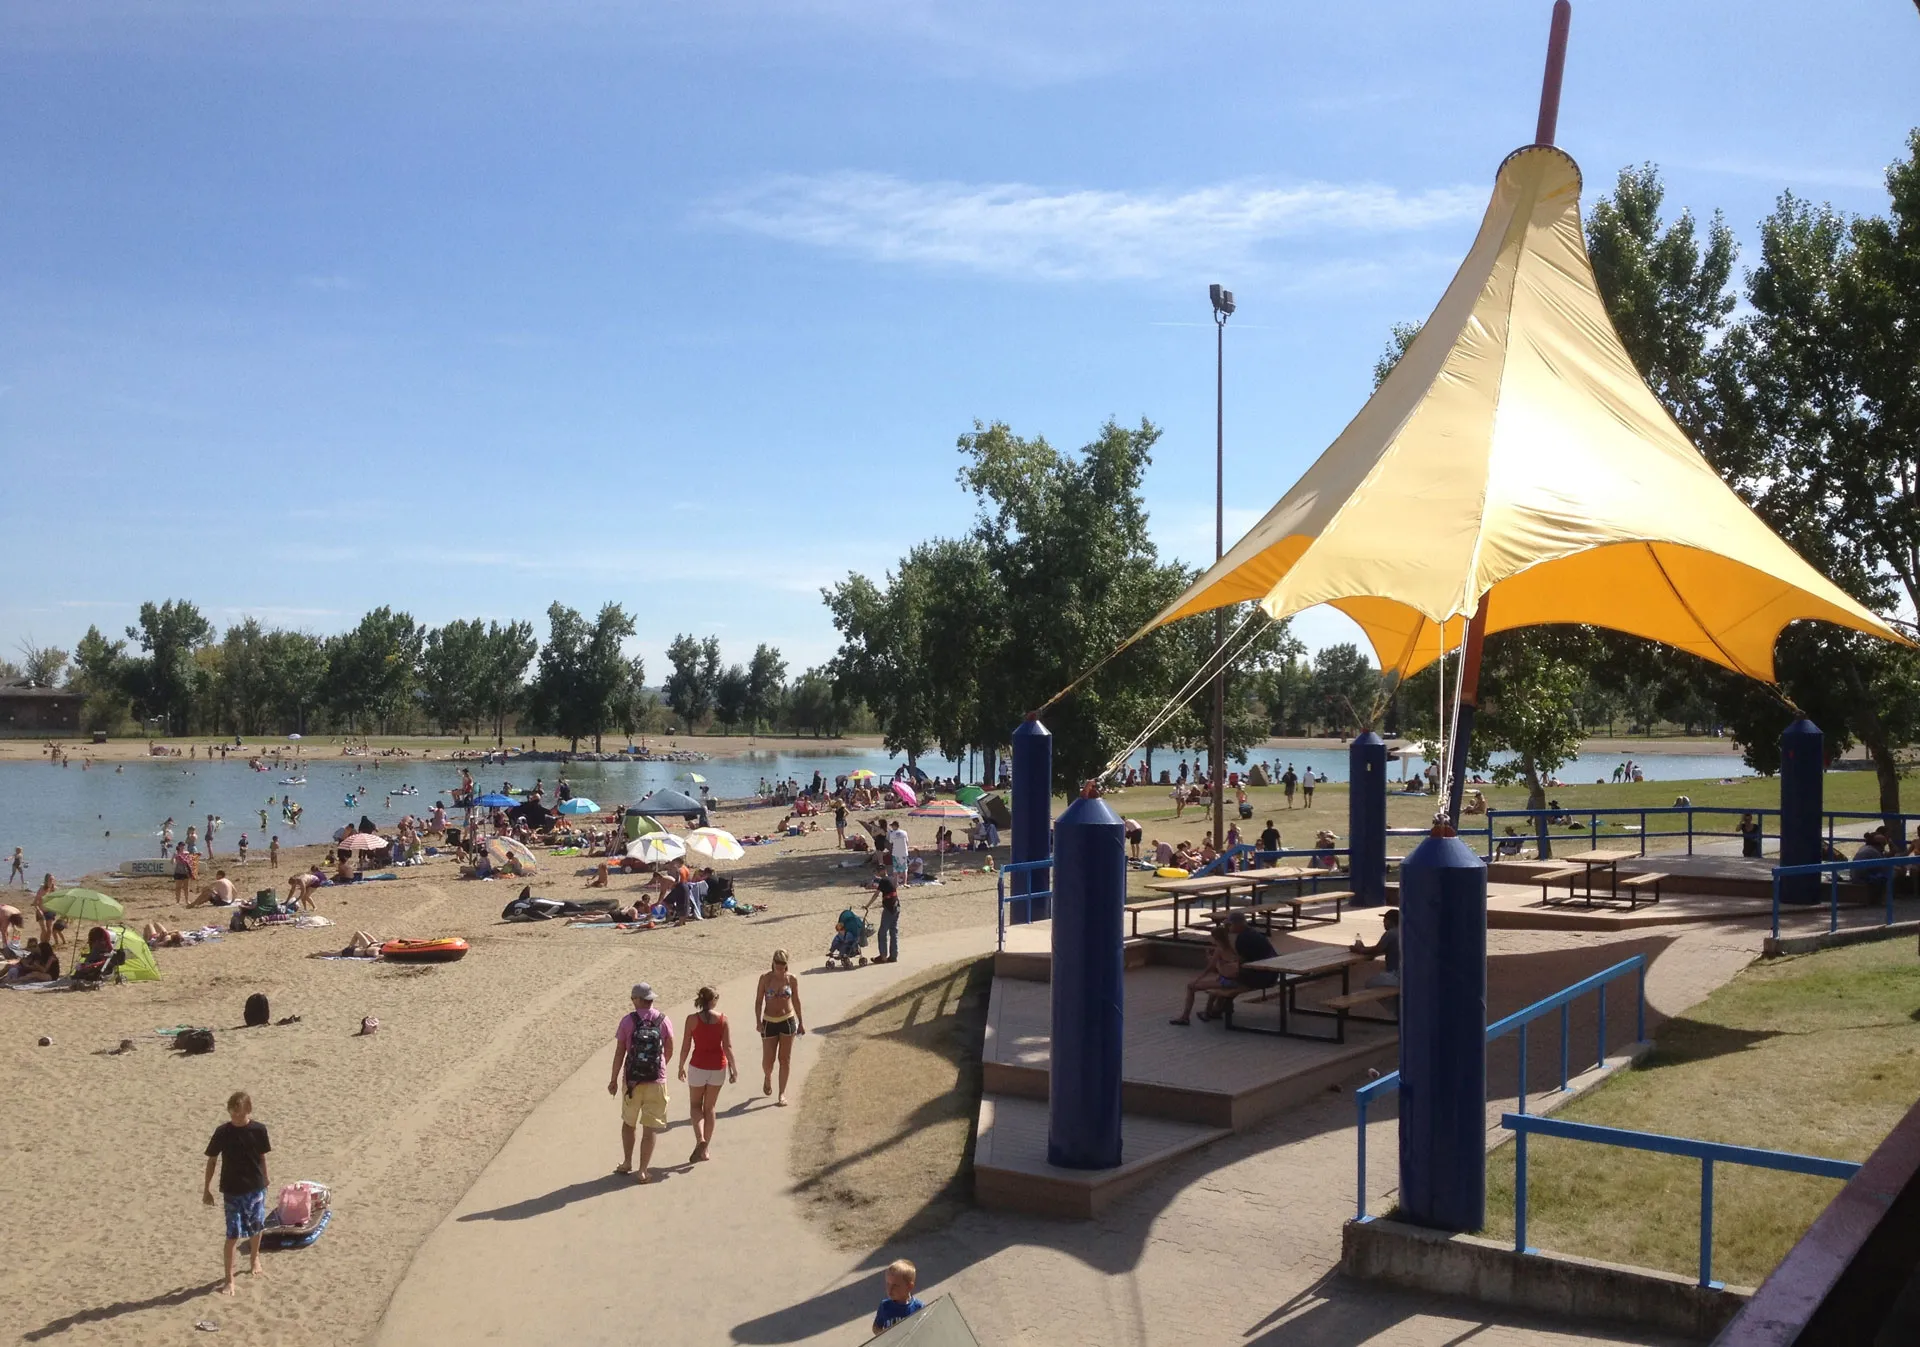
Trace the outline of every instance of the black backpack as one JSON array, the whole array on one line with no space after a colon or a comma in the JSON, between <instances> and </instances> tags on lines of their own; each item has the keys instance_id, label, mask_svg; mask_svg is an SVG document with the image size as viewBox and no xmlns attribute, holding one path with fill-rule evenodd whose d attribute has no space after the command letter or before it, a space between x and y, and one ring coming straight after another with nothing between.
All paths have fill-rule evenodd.
<instances>
[{"instance_id":1,"label":"black backpack","mask_svg":"<svg viewBox=\"0 0 1920 1347\"><path fill-rule=\"evenodd\" d=\"M174 1037L175 1046L184 1054L193 1055L213 1052L215 1045L214 1032L210 1029L202 1028L184 1029Z\"/></svg>"},{"instance_id":2,"label":"black backpack","mask_svg":"<svg viewBox=\"0 0 1920 1347\"><path fill-rule=\"evenodd\" d=\"M661 1079L664 1053L659 1018L654 1015L636 1015L636 1021L629 1043L625 1071L625 1078L629 1093L634 1085L644 1083L656 1083Z\"/></svg>"},{"instance_id":3,"label":"black backpack","mask_svg":"<svg viewBox=\"0 0 1920 1347\"><path fill-rule=\"evenodd\" d=\"M247 998L244 1008L243 1020L246 1027L259 1027L268 1025L271 1020L268 997L263 993L254 993Z\"/></svg>"}]
</instances>

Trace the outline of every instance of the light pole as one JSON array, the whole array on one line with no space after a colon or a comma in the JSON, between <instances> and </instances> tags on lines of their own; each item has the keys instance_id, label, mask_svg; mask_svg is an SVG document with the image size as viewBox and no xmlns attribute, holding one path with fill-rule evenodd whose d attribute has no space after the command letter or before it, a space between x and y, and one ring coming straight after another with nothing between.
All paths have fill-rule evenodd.
<instances>
[{"instance_id":1,"label":"light pole","mask_svg":"<svg viewBox=\"0 0 1920 1347\"><path fill-rule=\"evenodd\" d=\"M1209 290L1216 330L1216 562L1224 554L1224 327L1236 308L1232 293L1215 282ZM1225 751L1224 694L1225 666L1223 662L1214 679L1210 755L1214 844L1220 851L1226 850L1224 805ZM1215 639L1216 657L1225 643L1224 608L1215 608Z\"/></svg>"}]
</instances>

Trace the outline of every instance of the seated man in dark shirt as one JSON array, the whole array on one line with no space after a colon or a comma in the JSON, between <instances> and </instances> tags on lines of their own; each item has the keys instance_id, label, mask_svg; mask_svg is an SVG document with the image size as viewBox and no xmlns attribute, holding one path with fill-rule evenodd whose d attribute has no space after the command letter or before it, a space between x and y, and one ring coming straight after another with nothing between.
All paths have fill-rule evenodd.
<instances>
[{"instance_id":1,"label":"seated man in dark shirt","mask_svg":"<svg viewBox=\"0 0 1920 1347\"><path fill-rule=\"evenodd\" d=\"M1245 987L1260 989L1274 987L1279 981L1279 973L1246 966L1252 961L1275 957L1276 948L1268 937L1250 924L1244 912L1233 912L1228 916L1227 928L1241 966L1235 980ZM1207 1010L1210 1015L1220 1013L1224 1003L1215 998L1210 998Z\"/></svg>"}]
</instances>

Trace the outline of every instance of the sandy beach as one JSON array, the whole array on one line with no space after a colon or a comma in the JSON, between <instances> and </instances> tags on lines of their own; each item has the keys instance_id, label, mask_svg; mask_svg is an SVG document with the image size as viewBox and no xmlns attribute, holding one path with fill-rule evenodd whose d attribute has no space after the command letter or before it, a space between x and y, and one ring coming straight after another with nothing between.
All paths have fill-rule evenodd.
<instances>
[{"instance_id":1,"label":"sandy beach","mask_svg":"<svg viewBox=\"0 0 1920 1347\"><path fill-rule=\"evenodd\" d=\"M841 868L831 829L757 848L730 869L743 899L768 906L765 912L638 934L499 921L519 883L460 880L451 861L431 861L394 881L321 891L321 911L335 926L228 934L200 947L158 950L162 980L85 992L0 992L13 1174L0 1192L0 1336L27 1341L142 1343L178 1337L204 1318L240 1340L292 1344L361 1342L371 1333L415 1251L525 1117L591 1054L607 1051L631 982L647 978L676 1017L690 1007L692 991L758 970L777 945L804 963L825 949L836 913L858 896L859 871ZM264 1280L242 1277L237 1299L219 1296L220 1214L199 1204L203 1148L232 1090L247 1089L272 1136L271 1185L311 1178L333 1188L335 1220L313 1248L267 1255ZM993 921L992 876L948 873L946 883L908 891L902 938ZM386 937L464 935L473 951L458 964L416 967L320 960L308 956L338 949L356 928ZM183 925L163 880L116 885L133 925L152 918ZM216 1028L212 1055L180 1057L154 1029L183 1024ZM584 892L575 859L547 860L534 891L561 897ZM298 1014L298 1024L239 1030L243 1001L256 990L268 994L274 1018ZM319 848L284 854L276 877L258 859L235 879L245 893L277 879ZM716 822L743 834L770 829L781 810L726 810ZM933 821L908 822L917 847L932 844ZM381 1020L377 1036L355 1035L364 1015ZM638 879L615 879L615 891L639 887ZM138 1050L113 1054L124 1038Z\"/></svg>"}]
</instances>

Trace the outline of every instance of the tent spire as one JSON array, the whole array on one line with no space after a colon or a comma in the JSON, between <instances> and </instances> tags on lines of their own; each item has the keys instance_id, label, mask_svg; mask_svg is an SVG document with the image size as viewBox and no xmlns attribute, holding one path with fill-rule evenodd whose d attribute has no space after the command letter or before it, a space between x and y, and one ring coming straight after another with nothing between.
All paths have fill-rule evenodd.
<instances>
[{"instance_id":1,"label":"tent spire","mask_svg":"<svg viewBox=\"0 0 1920 1347\"><path fill-rule=\"evenodd\" d=\"M1571 14L1570 0L1557 0L1553 8L1547 56L1538 115L1535 144L1554 145L1566 50Z\"/></svg>"},{"instance_id":2,"label":"tent spire","mask_svg":"<svg viewBox=\"0 0 1920 1347\"><path fill-rule=\"evenodd\" d=\"M1483 592L1466 630L1463 646L1460 691L1456 706L1456 728L1450 748L1446 780L1440 783L1449 823L1457 830L1461 812L1467 763L1479 698L1479 681L1488 616L1488 595ZM1571 15L1571 0L1554 0L1536 130L1535 144L1551 146L1555 140Z\"/></svg>"}]
</instances>

